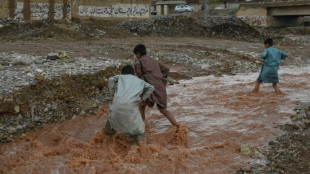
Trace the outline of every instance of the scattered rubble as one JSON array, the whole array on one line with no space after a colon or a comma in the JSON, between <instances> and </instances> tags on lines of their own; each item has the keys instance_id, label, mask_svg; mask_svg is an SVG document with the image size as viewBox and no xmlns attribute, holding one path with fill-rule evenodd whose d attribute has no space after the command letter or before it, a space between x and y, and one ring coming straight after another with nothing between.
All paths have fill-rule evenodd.
<instances>
[{"instance_id":1,"label":"scattered rubble","mask_svg":"<svg viewBox=\"0 0 310 174\"><path fill-rule=\"evenodd\" d=\"M75 23L70 23L59 21L41 20L43 21L20 22L7 20L2 28L0 28L0 37L4 38L13 39L39 38L51 38L62 39L73 38L77 39L86 38L101 38L105 36L105 31L97 27Z\"/></svg>"},{"instance_id":2,"label":"scattered rubble","mask_svg":"<svg viewBox=\"0 0 310 174\"><path fill-rule=\"evenodd\" d=\"M70 58L53 60L49 59L45 56L35 56L23 54L15 53L0 53L1 60L0 64L2 68L1 67L0 74L0 84L2 87L0 90L0 99L2 94L7 94L22 87L37 83L36 79L39 80L44 80L41 78L47 79L51 79L62 76L66 74L71 75L83 74L87 74L97 72L111 66L119 66L129 61L125 60L116 60L102 57L96 58L85 58L81 57L77 58ZM58 54L58 57L61 57L61 54ZM65 54L62 55L67 57Z\"/></svg>"},{"instance_id":3,"label":"scattered rubble","mask_svg":"<svg viewBox=\"0 0 310 174\"><path fill-rule=\"evenodd\" d=\"M115 26L117 27L115 28L121 28L126 29L129 33L138 34L142 36L145 35L149 35L152 31L152 24L147 21L143 20L135 20L129 19L131 20L124 21Z\"/></svg>"},{"instance_id":4,"label":"scattered rubble","mask_svg":"<svg viewBox=\"0 0 310 174\"><path fill-rule=\"evenodd\" d=\"M23 23L9 20L0 21L0 25L4 25L0 29L0 37L7 38L54 38L61 39L72 38L76 39L89 38L100 38L107 37L106 32L119 32L119 34L123 34L124 30L128 33L144 36L144 35L161 36L200 36L219 38L252 41L262 40L266 37L264 33L259 32L237 18L227 17L209 17L207 21L200 21L193 18L181 15L176 16L164 16L156 18L152 21L144 20L131 20L119 21L117 25L113 26L103 24L107 21L101 21L102 25L97 25L90 23L78 23L62 21L51 21L47 20L30 22Z\"/></svg>"},{"instance_id":5,"label":"scattered rubble","mask_svg":"<svg viewBox=\"0 0 310 174\"><path fill-rule=\"evenodd\" d=\"M86 113L91 113L96 111L100 105L110 100L107 89L107 79L111 76L119 73L119 69L114 67L110 67L92 74L82 75L73 75L66 74L59 78L47 79L41 79L35 84L21 88L3 96L0 100L0 142L2 143L10 141L16 136L21 134L36 127L42 127L46 124L72 118L74 116L82 115Z\"/></svg>"},{"instance_id":6,"label":"scattered rubble","mask_svg":"<svg viewBox=\"0 0 310 174\"><path fill-rule=\"evenodd\" d=\"M0 71L0 129L0 142L4 143L11 140L16 136L36 127L41 127L45 124L54 122L70 118L76 115L80 115L93 112L101 105L108 100L106 87L107 79L111 76L119 73L119 67L125 64L133 62L125 60L114 60L106 58L87 58L63 59L51 60L44 56L35 56L13 53L14 54L1 53L1 66L4 67Z\"/></svg>"},{"instance_id":7,"label":"scattered rubble","mask_svg":"<svg viewBox=\"0 0 310 174\"><path fill-rule=\"evenodd\" d=\"M310 102L302 103L294 109L296 113L291 115L291 124L280 125L280 128L284 131L283 135L282 135L261 148L258 153L263 156L252 156L255 158L263 159L267 163L264 165L258 164L254 164L251 173L310 173L310 114ZM248 172L240 168L235 174L242 174Z\"/></svg>"},{"instance_id":8,"label":"scattered rubble","mask_svg":"<svg viewBox=\"0 0 310 174\"><path fill-rule=\"evenodd\" d=\"M201 36L218 38L229 39L252 41L262 40L267 37L239 19L230 17L209 17L207 21L199 21L193 18L181 15L177 16L164 16L156 18L152 24L146 21L138 20L131 20L125 21L118 25L118 27L123 28L127 30L131 33L136 33L140 35L170 36Z\"/></svg>"}]
</instances>

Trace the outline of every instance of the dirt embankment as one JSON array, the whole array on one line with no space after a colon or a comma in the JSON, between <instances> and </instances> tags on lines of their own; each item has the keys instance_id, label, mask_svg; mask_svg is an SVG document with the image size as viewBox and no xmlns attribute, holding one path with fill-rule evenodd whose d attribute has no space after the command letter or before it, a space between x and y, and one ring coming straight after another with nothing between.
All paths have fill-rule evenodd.
<instances>
[{"instance_id":1,"label":"dirt embankment","mask_svg":"<svg viewBox=\"0 0 310 174\"><path fill-rule=\"evenodd\" d=\"M152 20L118 20L112 21L91 19L91 20L82 22L77 20L69 21L47 21L49 20L42 21L21 23L13 21L0 21L3 25L0 29L0 37L7 39L55 38L58 39L85 39L123 36L124 37L129 34L135 34L143 36L147 35L150 36L182 36L180 37L189 36L200 37L202 36L207 37L229 39L248 41L262 41L266 36L266 34L259 32L237 18L229 17L211 17L206 21L202 21L190 17L179 15L181 16L173 16L159 17Z\"/></svg>"},{"instance_id":2,"label":"dirt embankment","mask_svg":"<svg viewBox=\"0 0 310 174\"><path fill-rule=\"evenodd\" d=\"M108 101L109 99L107 88L107 79L112 76L119 73L119 69L115 67L111 67L94 74L84 75L65 75L60 78L49 79L45 80L41 79L36 84L25 87L19 90L16 90L9 94L4 95L0 100L1 105L0 106L0 142L2 143L10 141L16 136L20 135L36 127L42 127L46 124L55 122L90 113L95 112L103 103Z\"/></svg>"},{"instance_id":3,"label":"dirt embankment","mask_svg":"<svg viewBox=\"0 0 310 174\"><path fill-rule=\"evenodd\" d=\"M295 108L295 113L291 115L290 120L291 118L292 123L277 126L284 131L283 135L282 135L271 141L265 146L261 147L259 151L264 156L257 156L253 155L254 160L256 158L261 160L264 159L268 162L264 165L255 164L249 168L244 168L237 171L236 174L242 174L246 172L255 173L296 173L305 174L310 172L310 120L310 102L302 103Z\"/></svg>"},{"instance_id":4,"label":"dirt embankment","mask_svg":"<svg viewBox=\"0 0 310 174\"><path fill-rule=\"evenodd\" d=\"M296 113L291 115L292 124L281 125L280 128L285 131L284 135L280 136L273 141L269 142L270 151L265 153L269 162L264 169L266 172L285 173L310 173L310 111L310 103L303 103L296 108Z\"/></svg>"}]
</instances>

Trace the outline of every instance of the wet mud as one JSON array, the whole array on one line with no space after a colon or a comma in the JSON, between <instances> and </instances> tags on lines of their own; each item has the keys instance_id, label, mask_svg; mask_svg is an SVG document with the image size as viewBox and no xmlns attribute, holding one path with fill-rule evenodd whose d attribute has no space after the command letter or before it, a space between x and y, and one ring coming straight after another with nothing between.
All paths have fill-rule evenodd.
<instances>
[{"instance_id":1,"label":"wet mud","mask_svg":"<svg viewBox=\"0 0 310 174\"><path fill-rule=\"evenodd\" d=\"M146 173L233 173L243 166L250 164L266 164L267 158L253 158L261 155L260 147L284 133L278 126L290 123L290 116L297 105L308 100L310 95L309 68L281 68L279 73L280 79L279 87L283 91L283 95L276 95L270 85L263 84L259 92L254 94L250 92L254 85L253 81L257 78L258 73L239 74L234 76L224 75L220 77L212 76L197 77L190 80L181 80L180 83L167 88L169 96L168 103L169 110L173 113L177 121L182 123L178 132L156 109L147 109L146 144L140 147L129 137L122 135L107 136L103 134L104 127L107 116L107 104L103 105L96 114L85 117L79 117L56 124L50 124L41 129L38 129L11 142L0 146L0 173ZM241 153L243 144L248 144L251 148L248 154Z\"/></svg>"}]
</instances>

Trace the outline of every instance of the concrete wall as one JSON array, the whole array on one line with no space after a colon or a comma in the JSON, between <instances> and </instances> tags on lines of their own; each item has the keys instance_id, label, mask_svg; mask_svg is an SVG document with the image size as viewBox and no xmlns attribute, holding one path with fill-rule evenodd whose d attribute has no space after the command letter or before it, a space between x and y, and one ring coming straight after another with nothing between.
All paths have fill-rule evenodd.
<instances>
[{"instance_id":1,"label":"concrete wall","mask_svg":"<svg viewBox=\"0 0 310 174\"><path fill-rule=\"evenodd\" d=\"M75 17L83 18L88 17L97 17L101 18L105 17L126 18L130 17L131 18L148 18L150 17L151 5L151 0L76 0L76 1L72 3L72 12L73 10L72 16ZM73 1L75 0L70 0Z\"/></svg>"},{"instance_id":2,"label":"concrete wall","mask_svg":"<svg viewBox=\"0 0 310 174\"><path fill-rule=\"evenodd\" d=\"M8 17L8 1L4 0L0 0L0 18L4 18Z\"/></svg>"},{"instance_id":3,"label":"concrete wall","mask_svg":"<svg viewBox=\"0 0 310 174\"><path fill-rule=\"evenodd\" d=\"M303 17L310 15L310 2L292 2L290 3L280 3L258 4L241 4L238 10L235 15L236 17L240 18L245 22L253 26L279 26L284 27L299 26L303 26L305 22Z\"/></svg>"},{"instance_id":4,"label":"concrete wall","mask_svg":"<svg viewBox=\"0 0 310 174\"><path fill-rule=\"evenodd\" d=\"M223 3L216 3L218 4L214 4L216 10L217 9L238 9L240 4L241 3L227 3L226 5Z\"/></svg>"},{"instance_id":5,"label":"concrete wall","mask_svg":"<svg viewBox=\"0 0 310 174\"><path fill-rule=\"evenodd\" d=\"M24 4L24 0L17 0L16 2L16 6L14 16L15 19L23 20L25 18L30 18L30 20L40 20L49 18L52 19L61 19L64 17L64 13L63 8L64 7L63 0L31 0L30 3L30 12L29 14L24 12L25 5ZM67 18L71 18L71 4L68 4L66 9L67 13ZM50 4L54 4L54 6L50 6ZM54 13L50 13L50 11L54 11Z\"/></svg>"},{"instance_id":6,"label":"concrete wall","mask_svg":"<svg viewBox=\"0 0 310 174\"><path fill-rule=\"evenodd\" d=\"M171 4L167 5L163 5L159 6L159 5L153 7L156 9L158 15L170 14L174 14L175 12L174 13L175 7L179 4ZM193 8L194 12L197 12L201 10L201 4L188 4L189 6ZM165 13L165 6L166 8L166 12L168 13Z\"/></svg>"},{"instance_id":7,"label":"concrete wall","mask_svg":"<svg viewBox=\"0 0 310 174\"><path fill-rule=\"evenodd\" d=\"M201 11L202 4L187 4L192 7L195 13L196 12Z\"/></svg>"},{"instance_id":8,"label":"concrete wall","mask_svg":"<svg viewBox=\"0 0 310 174\"><path fill-rule=\"evenodd\" d=\"M240 6L238 10L235 15L236 16L266 16L267 14L267 8L264 6L249 6L240 4Z\"/></svg>"},{"instance_id":9,"label":"concrete wall","mask_svg":"<svg viewBox=\"0 0 310 174\"><path fill-rule=\"evenodd\" d=\"M304 26L304 17L302 16L267 16L267 26L282 27L289 27Z\"/></svg>"},{"instance_id":10,"label":"concrete wall","mask_svg":"<svg viewBox=\"0 0 310 174\"><path fill-rule=\"evenodd\" d=\"M267 8L264 6L253 6L243 5L241 4L238 10L235 15L235 17L237 17L241 19L246 23L252 26L262 26L266 27L267 25Z\"/></svg>"},{"instance_id":11,"label":"concrete wall","mask_svg":"<svg viewBox=\"0 0 310 174\"><path fill-rule=\"evenodd\" d=\"M68 18L74 17L83 19L84 18L91 18L89 17L98 18L150 18L151 0L16 0L15 1L14 19L22 19L39 20L48 18L53 19L61 19L65 16ZM0 0L0 18L5 18L9 17L8 2L13 0ZM29 3L24 4L26 1L30 2L30 6Z\"/></svg>"},{"instance_id":12,"label":"concrete wall","mask_svg":"<svg viewBox=\"0 0 310 174\"><path fill-rule=\"evenodd\" d=\"M310 5L303 5L305 6L300 6L286 7L288 6L282 7L272 7L268 8L268 15L275 16L287 16L291 15L293 16L306 15L310 15Z\"/></svg>"}]
</instances>

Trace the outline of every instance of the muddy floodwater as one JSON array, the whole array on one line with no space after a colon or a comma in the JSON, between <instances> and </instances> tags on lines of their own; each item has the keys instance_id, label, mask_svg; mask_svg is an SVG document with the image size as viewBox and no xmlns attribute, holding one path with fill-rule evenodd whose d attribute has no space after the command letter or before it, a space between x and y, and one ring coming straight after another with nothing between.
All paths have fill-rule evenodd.
<instances>
[{"instance_id":1,"label":"muddy floodwater","mask_svg":"<svg viewBox=\"0 0 310 174\"><path fill-rule=\"evenodd\" d=\"M284 94L276 96L270 84L262 84L259 93L251 93L258 73L237 74L233 76L225 75L218 77L212 75L208 76L195 77L189 80L181 80L179 84L168 86L168 107L178 121L182 123L178 132L155 108L147 110L146 139L146 145L140 147L129 137L118 135L110 137L103 134L104 125L108 116L107 111L107 104L101 107L96 114L85 117L78 117L58 123L48 125L41 129L37 129L9 143L0 145L0 173L11 173L22 174L27 173L38 174L44 173L49 174L72 173L90 174L95 173L124 173L128 174L141 173L145 174L158 173L177 174L186 173L190 174L223 173L233 173L240 168L248 164L264 164L265 160L257 160L239 152L242 144L247 144L254 149L258 149L268 142L281 134L281 130L275 126L291 122L289 118L295 106L310 98L310 67L287 67L281 67L279 73L280 81L279 86Z\"/></svg>"}]
</instances>

